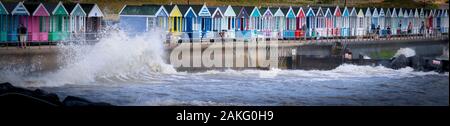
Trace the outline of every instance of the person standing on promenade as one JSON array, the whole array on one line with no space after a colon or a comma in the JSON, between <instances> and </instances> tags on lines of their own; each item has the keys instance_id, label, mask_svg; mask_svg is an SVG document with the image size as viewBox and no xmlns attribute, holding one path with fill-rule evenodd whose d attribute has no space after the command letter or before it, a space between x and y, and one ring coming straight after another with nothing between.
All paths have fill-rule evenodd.
<instances>
[{"instance_id":1,"label":"person standing on promenade","mask_svg":"<svg viewBox=\"0 0 450 126\"><path fill-rule=\"evenodd\" d=\"M26 48L26 43L27 39L26 41L27 35L27 28L23 26L25 25L21 24L20 25L20 26L17 31L18 31L20 45L19 43L20 46L18 47L22 48Z\"/></svg>"}]
</instances>

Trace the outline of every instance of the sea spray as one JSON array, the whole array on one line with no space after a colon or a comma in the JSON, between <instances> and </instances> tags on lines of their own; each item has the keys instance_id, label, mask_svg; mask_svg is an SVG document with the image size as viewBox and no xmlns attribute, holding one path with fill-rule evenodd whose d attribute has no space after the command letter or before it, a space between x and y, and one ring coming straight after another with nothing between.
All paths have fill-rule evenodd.
<instances>
[{"instance_id":1,"label":"sea spray","mask_svg":"<svg viewBox=\"0 0 450 126\"><path fill-rule=\"evenodd\" d=\"M131 37L120 31L114 32L103 38L99 42L92 45L84 43L78 44L60 45L59 47L63 53L60 63L65 64L57 71L46 76L47 82L57 85L62 84L84 84L101 80L110 79L123 80L140 78L140 75L173 73L177 71L170 65L165 63L163 59L164 53L165 55L163 44L164 41L161 34L159 34L164 32L158 30L154 30L137 36Z\"/></svg>"}]
</instances>

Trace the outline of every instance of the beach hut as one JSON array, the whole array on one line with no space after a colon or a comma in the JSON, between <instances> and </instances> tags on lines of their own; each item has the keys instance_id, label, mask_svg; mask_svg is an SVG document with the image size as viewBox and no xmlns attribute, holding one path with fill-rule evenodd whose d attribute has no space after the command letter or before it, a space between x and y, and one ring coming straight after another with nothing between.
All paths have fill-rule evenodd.
<instances>
[{"instance_id":1,"label":"beach hut","mask_svg":"<svg viewBox=\"0 0 450 126\"><path fill-rule=\"evenodd\" d=\"M306 34L307 37L315 37L315 28L314 30L315 26L315 15L314 11L312 7L309 7L309 8L306 14L306 25L307 29Z\"/></svg>"},{"instance_id":2,"label":"beach hut","mask_svg":"<svg viewBox=\"0 0 450 126\"><path fill-rule=\"evenodd\" d=\"M325 28L326 28L325 15L323 11L322 7L319 7L316 13L316 28L315 26L316 31L316 35L318 38L325 37L326 33L327 35Z\"/></svg>"},{"instance_id":3,"label":"beach hut","mask_svg":"<svg viewBox=\"0 0 450 126\"><path fill-rule=\"evenodd\" d=\"M379 26L379 13L377 8L374 8L372 15L371 26L373 32L371 33L376 33L376 30Z\"/></svg>"},{"instance_id":4,"label":"beach hut","mask_svg":"<svg viewBox=\"0 0 450 126\"><path fill-rule=\"evenodd\" d=\"M296 32L295 36L298 38L303 37L305 36L306 24L306 18L305 13L302 7L300 7L296 16L297 20L296 18L297 25L296 23L297 29L296 27Z\"/></svg>"},{"instance_id":5,"label":"beach hut","mask_svg":"<svg viewBox=\"0 0 450 126\"><path fill-rule=\"evenodd\" d=\"M421 23L420 18L420 14L418 9L416 8L414 12L414 22L413 26L414 24L413 29L413 34L419 34L420 25Z\"/></svg>"},{"instance_id":6,"label":"beach hut","mask_svg":"<svg viewBox=\"0 0 450 126\"><path fill-rule=\"evenodd\" d=\"M385 14L384 29L382 33L385 35L387 35L388 29L389 28L390 28L389 30L391 33L392 36L392 25L391 27L392 21L392 17L391 17L392 15L391 10L390 8L386 8Z\"/></svg>"},{"instance_id":7,"label":"beach hut","mask_svg":"<svg viewBox=\"0 0 450 126\"><path fill-rule=\"evenodd\" d=\"M29 11L27 9L24 5L23 2L20 2L16 4L7 4L6 6L7 10L11 13L10 24L11 24L9 28L10 28L9 30L8 41L18 41L17 32L17 30L20 24L22 24L26 27L28 28L28 18L30 15Z\"/></svg>"},{"instance_id":8,"label":"beach hut","mask_svg":"<svg viewBox=\"0 0 450 126\"><path fill-rule=\"evenodd\" d=\"M441 31L443 33L448 33L449 24L448 11L446 10L442 10L443 12L441 14L441 28L442 26Z\"/></svg>"},{"instance_id":9,"label":"beach hut","mask_svg":"<svg viewBox=\"0 0 450 126\"><path fill-rule=\"evenodd\" d=\"M378 25L380 28L379 35L382 36L386 34L385 23L385 12L383 8L380 8L378 16Z\"/></svg>"},{"instance_id":10,"label":"beach hut","mask_svg":"<svg viewBox=\"0 0 450 126\"><path fill-rule=\"evenodd\" d=\"M408 15L408 22L409 20L408 24L411 24L411 29L409 30L411 30L409 34L414 34L414 25L416 21L415 22L414 14L414 10L412 9L410 9Z\"/></svg>"},{"instance_id":11,"label":"beach hut","mask_svg":"<svg viewBox=\"0 0 450 126\"><path fill-rule=\"evenodd\" d=\"M285 12L285 27L286 27L284 31L283 36L286 39L295 39L296 25L297 22L296 21L297 15L291 5L289 8L282 8L282 11Z\"/></svg>"},{"instance_id":12,"label":"beach hut","mask_svg":"<svg viewBox=\"0 0 450 126\"><path fill-rule=\"evenodd\" d=\"M48 41L48 31L50 26L49 25L50 17L49 19L50 14L47 10L42 3L38 4L24 4L31 14L30 15L27 20L29 21L27 23L29 35L28 36L28 41L36 42L38 41L42 42L43 41Z\"/></svg>"},{"instance_id":13,"label":"beach hut","mask_svg":"<svg viewBox=\"0 0 450 126\"><path fill-rule=\"evenodd\" d=\"M191 6L194 10L194 11L198 12L198 17L197 17L199 25L199 27L201 34L200 38L206 38L210 39L214 37L214 35L211 31L212 25L212 20L211 13L206 5L207 4L205 4L200 7L201 6L194 6L196 5Z\"/></svg>"},{"instance_id":14,"label":"beach hut","mask_svg":"<svg viewBox=\"0 0 450 126\"><path fill-rule=\"evenodd\" d=\"M349 19L350 21L350 13L347 7L345 7L343 12L342 13L342 20L341 35L342 37L346 37L349 36L350 23Z\"/></svg>"},{"instance_id":15,"label":"beach hut","mask_svg":"<svg viewBox=\"0 0 450 126\"><path fill-rule=\"evenodd\" d=\"M391 28L391 31L392 35L397 35L397 31L399 22L398 17L397 9L395 8L393 8L391 12L391 17L390 15L391 19L391 25L390 23Z\"/></svg>"},{"instance_id":16,"label":"beach hut","mask_svg":"<svg viewBox=\"0 0 450 126\"><path fill-rule=\"evenodd\" d=\"M420 23L419 28L419 34L424 34L425 30L424 32L426 26L426 22L425 19L426 21L426 16L424 15L426 15L424 10L422 7L419 14Z\"/></svg>"},{"instance_id":17,"label":"beach hut","mask_svg":"<svg viewBox=\"0 0 450 126\"><path fill-rule=\"evenodd\" d=\"M182 23L178 25L181 25L181 29L176 29L175 33L176 32L184 32L182 33L176 33L176 35L182 35L183 39L189 39L189 42L193 42L193 39L198 39L202 37L200 33L201 32L201 28L198 16L199 9L203 6L199 5L191 5L193 6L185 5L176 5L177 7L175 11L180 11L179 13L181 14L183 18L179 20L179 21L183 22ZM178 19L174 19L176 20L178 21ZM195 7L195 11L194 9Z\"/></svg>"},{"instance_id":18,"label":"beach hut","mask_svg":"<svg viewBox=\"0 0 450 126\"><path fill-rule=\"evenodd\" d=\"M335 10L334 11L333 28L334 26L333 32L333 36L337 36L339 37L341 36L342 20L342 13L340 8L338 7L340 6L336 6Z\"/></svg>"},{"instance_id":19,"label":"beach hut","mask_svg":"<svg viewBox=\"0 0 450 126\"><path fill-rule=\"evenodd\" d=\"M230 38L234 39L235 37L235 28L236 14L232 6L228 5L225 9L221 8L221 9L223 13L224 18L223 19L224 21L222 23L222 28L226 30L225 37L226 38Z\"/></svg>"},{"instance_id":20,"label":"beach hut","mask_svg":"<svg viewBox=\"0 0 450 126\"><path fill-rule=\"evenodd\" d=\"M7 37L9 24L9 13L8 11L1 1L0 2L0 42L5 42L7 41Z\"/></svg>"},{"instance_id":21,"label":"beach hut","mask_svg":"<svg viewBox=\"0 0 450 126\"><path fill-rule=\"evenodd\" d=\"M164 5L164 7L169 13L169 19L168 17L169 26L168 24L169 31L173 33L173 35L180 35L183 30L183 16L184 16L181 12L178 6L179 5Z\"/></svg>"},{"instance_id":22,"label":"beach hut","mask_svg":"<svg viewBox=\"0 0 450 126\"><path fill-rule=\"evenodd\" d=\"M159 5L145 5L141 6L131 5L125 5L121 10L119 13L120 20L119 27L123 30L125 30L132 34L136 33L137 32L144 32L149 31L156 28L162 29L166 32L168 25L168 14L166 10L163 6Z\"/></svg>"},{"instance_id":23,"label":"beach hut","mask_svg":"<svg viewBox=\"0 0 450 126\"><path fill-rule=\"evenodd\" d=\"M364 13L363 9L359 9L357 16L357 25L356 32L356 36L364 36L366 32L365 33L366 23L363 21L365 21L364 18Z\"/></svg>"},{"instance_id":24,"label":"beach hut","mask_svg":"<svg viewBox=\"0 0 450 126\"><path fill-rule=\"evenodd\" d=\"M222 23L224 17L222 12L220 8L221 7L208 7L208 10L212 13L211 15L212 19L211 30L212 31L215 33L218 33L225 29L222 29L222 25L223 21ZM221 37L219 36L215 34L215 37Z\"/></svg>"},{"instance_id":25,"label":"beach hut","mask_svg":"<svg viewBox=\"0 0 450 126\"><path fill-rule=\"evenodd\" d=\"M403 15L403 22L402 20L403 24L402 27L402 31L408 34L410 34L408 32L408 28L410 25L409 16L408 11L409 10L405 9Z\"/></svg>"},{"instance_id":26,"label":"beach hut","mask_svg":"<svg viewBox=\"0 0 450 126\"><path fill-rule=\"evenodd\" d=\"M398 35L402 34L405 24L404 22L404 18L403 14L404 16L403 10L401 7L398 12L398 16L397 20L398 18L397 22L398 20L397 34L400 34Z\"/></svg>"},{"instance_id":27,"label":"beach hut","mask_svg":"<svg viewBox=\"0 0 450 126\"><path fill-rule=\"evenodd\" d=\"M88 38L93 38L98 39L97 35L100 31L102 27L102 20L104 16L104 15L97 4L80 4L87 15L86 20L86 31L84 32L88 33L88 36L93 36Z\"/></svg>"},{"instance_id":28,"label":"beach hut","mask_svg":"<svg viewBox=\"0 0 450 126\"><path fill-rule=\"evenodd\" d=\"M254 37L256 37L261 34L259 33L261 29L262 23L261 17L262 17L261 13L258 7L252 7L254 8L250 10L252 10L250 14L250 22L249 24L251 32L251 36Z\"/></svg>"},{"instance_id":29,"label":"beach hut","mask_svg":"<svg viewBox=\"0 0 450 126\"><path fill-rule=\"evenodd\" d=\"M365 16L365 21L363 22L367 23L365 25L366 35L373 33L372 26L372 12L370 8L369 7L366 9Z\"/></svg>"},{"instance_id":30,"label":"beach hut","mask_svg":"<svg viewBox=\"0 0 450 126\"><path fill-rule=\"evenodd\" d=\"M60 2L55 6L51 4L47 4L46 7L49 12L51 12L50 21L49 40L50 41L61 41L66 40L66 39L69 35L69 19L68 21L69 14L68 12L62 3L63 2Z\"/></svg>"},{"instance_id":31,"label":"beach hut","mask_svg":"<svg viewBox=\"0 0 450 126\"><path fill-rule=\"evenodd\" d=\"M262 26L261 30L266 38L268 38L272 37L273 22L273 13L275 13L276 9L272 14L272 11L273 9L269 8L271 7L268 7L262 12L264 12L262 16Z\"/></svg>"},{"instance_id":32,"label":"beach hut","mask_svg":"<svg viewBox=\"0 0 450 126\"><path fill-rule=\"evenodd\" d=\"M351 11L350 12L349 19L350 17L349 23L350 21L349 27L350 25L349 29L350 27L349 32L350 36L356 36L357 20L357 13L356 8L353 7Z\"/></svg>"},{"instance_id":33,"label":"beach hut","mask_svg":"<svg viewBox=\"0 0 450 126\"><path fill-rule=\"evenodd\" d=\"M275 38L282 39L283 37L283 32L285 29L286 28L285 23L285 15L282 10L281 8L278 8L274 14L273 19L274 17L274 27L273 32L274 32L273 34L277 37Z\"/></svg>"},{"instance_id":34,"label":"beach hut","mask_svg":"<svg viewBox=\"0 0 450 126\"><path fill-rule=\"evenodd\" d=\"M248 34L249 28L249 14L246 7L237 7L233 8L235 12L239 12L239 13L236 18L236 37L239 38L248 38L251 36Z\"/></svg>"},{"instance_id":35,"label":"beach hut","mask_svg":"<svg viewBox=\"0 0 450 126\"><path fill-rule=\"evenodd\" d=\"M86 22L85 20L87 15L84 11L80 4L78 3L76 4L66 4L66 8L69 13L69 32L74 33L78 35L80 34L78 33L84 33L86 30L85 24Z\"/></svg>"},{"instance_id":36,"label":"beach hut","mask_svg":"<svg viewBox=\"0 0 450 126\"><path fill-rule=\"evenodd\" d=\"M325 14L325 32L324 36L327 37L331 37L333 36L333 32L332 32L334 27L333 24L333 17L334 17L330 9L331 8L327 8Z\"/></svg>"},{"instance_id":37,"label":"beach hut","mask_svg":"<svg viewBox=\"0 0 450 126\"><path fill-rule=\"evenodd\" d=\"M435 11L434 15L434 19L432 20L434 20L433 24L434 28L434 32L437 33L441 31L441 29L440 31L441 27L440 23L441 25L441 20L440 15L441 17L441 11L438 9L433 10Z\"/></svg>"}]
</instances>

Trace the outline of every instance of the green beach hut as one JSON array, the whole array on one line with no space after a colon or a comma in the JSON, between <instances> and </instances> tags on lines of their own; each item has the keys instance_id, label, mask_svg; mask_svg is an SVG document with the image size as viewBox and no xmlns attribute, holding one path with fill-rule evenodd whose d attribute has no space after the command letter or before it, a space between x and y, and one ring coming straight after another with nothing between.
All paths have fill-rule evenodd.
<instances>
[{"instance_id":1,"label":"green beach hut","mask_svg":"<svg viewBox=\"0 0 450 126\"><path fill-rule=\"evenodd\" d=\"M8 16L9 14L7 10L4 5L3 5L1 1L0 2L0 42L4 42L7 41L7 37L8 23Z\"/></svg>"},{"instance_id":2,"label":"green beach hut","mask_svg":"<svg viewBox=\"0 0 450 126\"><path fill-rule=\"evenodd\" d=\"M47 4L46 7L49 12L51 12L50 21L49 41L62 41L66 39L69 35L69 14L68 12L62 3L63 2L59 2L56 6L51 4Z\"/></svg>"}]
</instances>

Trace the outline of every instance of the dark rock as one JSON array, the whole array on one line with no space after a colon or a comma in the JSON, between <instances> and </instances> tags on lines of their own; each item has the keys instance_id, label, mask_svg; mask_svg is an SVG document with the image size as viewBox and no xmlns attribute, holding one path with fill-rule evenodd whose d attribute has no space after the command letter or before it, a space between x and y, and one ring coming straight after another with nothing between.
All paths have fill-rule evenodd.
<instances>
[{"instance_id":1,"label":"dark rock","mask_svg":"<svg viewBox=\"0 0 450 126\"><path fill-rule=\"evenodd\" d=\"M112 106L111 104L105 103L97 103L93 102L80 98L72 96L69 96L64 99L64 102L61 102L56 94L47 92L43 90L39 89L34 90L34 91L23 88L15 87L9 83L1 83L0 86L0 106Z\"/></svg>"},{"instance_id":2,"label":"dark rock","mask_svg":"<svg viewBox=\"0 0 450 126\"><path fill-rule=\"evenodd\" d=\"M408 67L410 63L410 62L406 56L405 55L401 55L393 59L391 63L390 64L390 68L394 69L398 69Z\"/></svg>"},{"instance_id":3,"label":"dark rock","mask_svg":"<svg viewBox=\"0 0 450 126\"><path fill-rule=\"evenodd\" d=\"M111 104L99 102L98 103L94 103L88 100L82 98L71 96L67 96L63 101L64 106L112 106Z\"/></svg>"}]
</instances>

